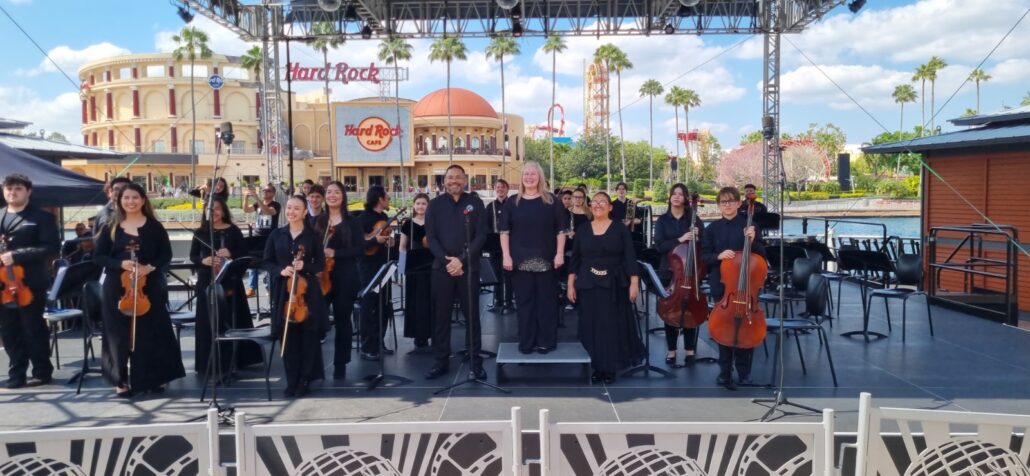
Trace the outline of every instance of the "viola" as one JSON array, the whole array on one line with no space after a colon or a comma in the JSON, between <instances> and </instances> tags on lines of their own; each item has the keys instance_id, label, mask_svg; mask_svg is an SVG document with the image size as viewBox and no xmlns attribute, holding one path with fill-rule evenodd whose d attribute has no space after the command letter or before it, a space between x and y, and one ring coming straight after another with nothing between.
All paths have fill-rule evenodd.
<instances>
[{"instance_id":1,"label":"viola","mask_svg":"<svg viewBox=\"0 0 1030 476\"><path fill-rule=\"evenodd\" d=\"M318 273L319 284L323 295L328 295L331 290L331 273L335 266L335 257L326 257L323 271ZM327 219L327 228L323 242L323 248L327 247L329 239L335 232L335 225L329 225Z\"/></svg>"},{"instance_id":2,"label":"viola","mask_svg":"<svg viewBox=\"0 0 1030 476\"><path fill-rule=\"evenodd\" d=\"M307 305L305 298L308 287L307 280L296 271L288 280L287 284L289 291L288 299L284 305L284 320L281 350L281 357L285 354L288 327L290 323L294 323L299 324L305 322L309 315L310 310ZM294 255L294 261L303 260L305 249L303 245L299 245Z\"/></svg>"},{"instance_id":3,"label":"viola","mask_svg":"<svg viewBox=\"0 0 1030 476\"><path fill-rule=\"evenodd\" d=\"M752 239L746 237L742 252L737 253L733 259L721 260L720 267L722 281L726 289L723 299L713 309L709 318L709 331L713 339L725 346L744 349L754 348L764 340L767 331L764 312L759 305L758 296L768 272L768 264L762 256L751 251ZM748 206L747 227L752 226L754 211L753 203Z\"/></svg>"},{"instance_id":4,"label":"viola","mask_svg":"<svg viewBox=\"0 0 1030 476\"><path fill-rule=\"evenodd\" d=\"M373 231L365 236L365 240L370 240L377 236L389 236L393 231L392 226L396 221L400 219L407 209L406 207L402 207L398 211L395 216L387 220L380 220L375 223L373 227ZM365 249L365 256L373 256L378 252L381 245L377 244Z\"/></svg>"},{"instance_id":5,"label":"viola","mask_svg":"<svg viewBox=\"0 0 1030 476\"><path fill-rule=\"evenodd\" d=\"M139 249L139 244L135 241L131 241L126 248L130 255L130 259L134 264L134 271L123 271L121 275L121 283L123 290L123 294L118 302L118 310L128 317L132 317L134 323L136 317L147 314L150 311L151 305L149 297L142 291L146 284L146 276L140 276L138 272L139 262L137 253Z\"/></svg>"},{"instance_id":6,"label":"viola","mask_svg":"<svg viewBox=\"0 0 1030 476\"><path fill-rule=\"evenodd\" d=\"M25 272L22 265L13 265L7 266L0 265L2 272L0 272L0 283L3 287L2 293L0 293L0 301L5 308L14 309L30 305L33 299L33 295L30 289L24 283ZM7 252L7 236L0 236L0 254Z\"/></svg>"},{"instance_id":7,"label":"viola","mask_svg":"<svg viewBox=\"0 0 1030 476\"><path fill-rule=\"evenodd\" d=\"M667 325L682 328L696 328L703 324L708 317L709 311L706 298L700 291L700 281L707 271L706 267L699 259L699 236L695 236L690 242L680 244L668 253L667 260L673 277L670 283L669 297L658 300L657 308L659 316ZM694 230L697 226L696 210L692 208L690 229Z\"/></svg>"}]
</instances>

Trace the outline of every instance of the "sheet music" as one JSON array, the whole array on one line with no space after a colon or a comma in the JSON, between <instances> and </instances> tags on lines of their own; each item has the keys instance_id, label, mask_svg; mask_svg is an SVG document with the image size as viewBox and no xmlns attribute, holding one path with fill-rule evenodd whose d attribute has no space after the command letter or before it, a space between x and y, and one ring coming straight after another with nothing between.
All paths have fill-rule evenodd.
<instances>
[{"instance_id":1,"label":"sheet music","mask_svg":"<svg viewBox=\"0 0 1030 476\"><path fill-rule=\"evenodd\" d=\"M53 284L50 289L47 296L47 300L52 301L56 301L58 293L67 272L68 266L63 266L59 268L59 269L54 279Z\"/></svg>"}]
</instances>

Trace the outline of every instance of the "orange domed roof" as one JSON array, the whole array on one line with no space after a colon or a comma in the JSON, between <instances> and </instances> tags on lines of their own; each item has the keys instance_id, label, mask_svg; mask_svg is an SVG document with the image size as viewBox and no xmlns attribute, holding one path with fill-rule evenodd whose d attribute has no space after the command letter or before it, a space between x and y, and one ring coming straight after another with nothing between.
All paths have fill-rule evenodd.
<instances>
[{"instance_id":1,"label":"orange domed roof","mask_svg":"<svg viewBox=\"0 0 1030 476\"><path fill-rule=\"evenodd\" d=\"M498 118L497 114L493 107L483 98L470 90L454 87L450 88L451 116L468 116ZM447 116L447 88L442 88L425 96L413 106L413 117Z\"/></svg>"}]
</instances>

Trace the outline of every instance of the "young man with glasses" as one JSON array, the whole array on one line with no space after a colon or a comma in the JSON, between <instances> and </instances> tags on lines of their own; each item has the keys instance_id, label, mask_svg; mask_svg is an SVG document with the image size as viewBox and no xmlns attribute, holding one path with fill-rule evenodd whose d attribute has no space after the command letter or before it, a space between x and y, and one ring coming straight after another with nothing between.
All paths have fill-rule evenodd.
<instances>
[{"instance_id":1,"label":"young man with glasses","mask_svg":"<svg viewBox=\"0 0 1030 476\"><path fill-rule=\"evenodd\" d=\"M741 197L738 189L734 187L723 187L717 194L717 203L722 218L707 225L701 238L701 258L707 267L711 289L711 296L716 303L722 300L725 290L720 274L720 261L733 259L738 253L743 252L745 237L752 238L751 251L765 257L764 248L756 238L755 226L747 227L747 213L739 213L741 206ZM736 388L736 384L751 384L750 377L753 349L740 349L719 344L719 359L720 373L715 383L732 390ZM735 367L738 379L735 383L732 379L732 371Z\"/></svg>"}]
</instances>

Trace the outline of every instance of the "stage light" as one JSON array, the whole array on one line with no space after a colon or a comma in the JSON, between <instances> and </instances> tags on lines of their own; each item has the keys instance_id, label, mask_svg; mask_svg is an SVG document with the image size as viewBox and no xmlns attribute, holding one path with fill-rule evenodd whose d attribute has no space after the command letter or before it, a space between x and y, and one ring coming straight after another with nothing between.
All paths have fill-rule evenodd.
<instances>
[{"instance_id":1,"label":"stage light","mask_svg":"<svg viewBox=\"0 0 1030 476\"><path fill-rule=\"evenodd\" d=\"M519 0L496 0L497 5L501 8L506 10L510 10L516 6L519 2Z\"/></svg>"},{"instance_id":2,"label":"stage light","mask_svg":"<svg viewBox=\"0 0 1030 476\"><path fill-rule=\"evenodd\" d=\"M512 22L512 35L515 37L521 37L523 34L523 28L520 21L516 20Z\"/></svg>"},{"instance_id":3,"label":"stage light","mask_svg":"<svg viewBox=\"0 0 1030 476\"><path fill-rule=\"evenodd\" d=\"M852 0L848 5L849 10L853 13L857 13L865 4L867 0Z\"/></svg>"},{"instance_id":4,"label":"stage light","mask_svg":"<svg viewBox=\"0 0 1030 476\"><path fill-rule=\"evenodd\" d=\"M693 7L697 6L700 2L702 0L679 0L680 4L685 7Z\"/></svg>"},{"instance_id":5,"label":"stage light","mask_svg":"<svg viewBox=\"0 0 1030 476\"><path fill-rule=\"evenodd\" d=\"M669 24L668 22L664 28L665 33L670 35L675 33L675 28L672 24L671 21Z\"/></svg>"},{"instance_id":6,"label":"stage light","mask_svg":"<svg viewBox=\"0 0 1030 476\"><path fill-rule=\"evenodd\" d=\"M185 7L179 6L177 9L177 15L181 18L184 23L189 23L194 19L194 15L189 12Z\"/></svg>"},{"instance_id":7,"label":"stage light","mask_svg":"<svg viewBox=\"0 0 1030 476\"><path fill-rule=\"evenodd\" d=\"M365 24L363 28L361 30L361 37L366 40L371 38L373 33L373 31L371 27L367 24Z\"/></svg>"},{"instance_id":8,"label":"stage light","mask_svg":"<svg viewBox=\"0 0 1030 476\"><path fill-rule=\"evenodd\" d=\"M334 12L341 8L342 4L342 0L318 0L319 7L328 12Z\"/></svg>"}]
</instances>

